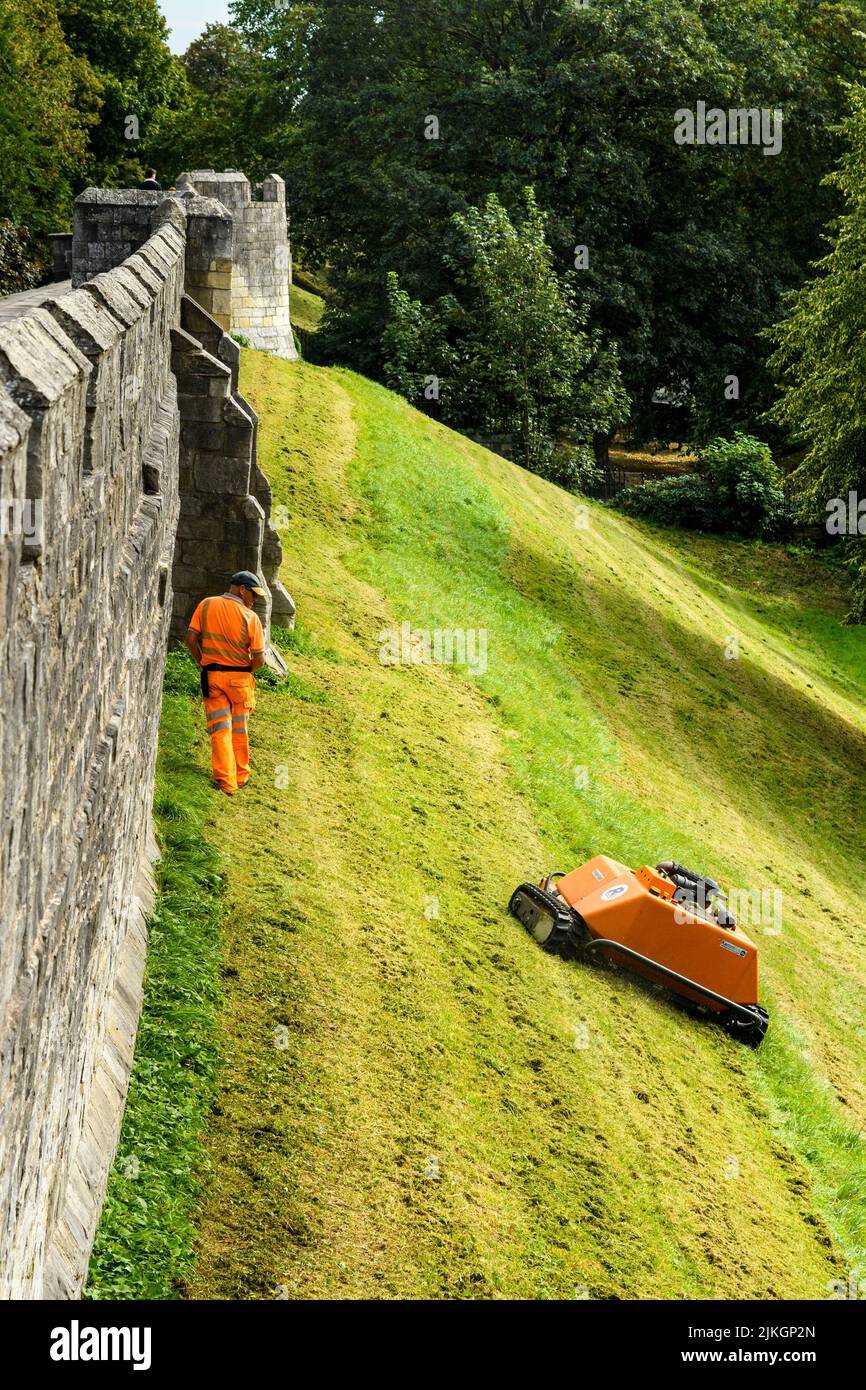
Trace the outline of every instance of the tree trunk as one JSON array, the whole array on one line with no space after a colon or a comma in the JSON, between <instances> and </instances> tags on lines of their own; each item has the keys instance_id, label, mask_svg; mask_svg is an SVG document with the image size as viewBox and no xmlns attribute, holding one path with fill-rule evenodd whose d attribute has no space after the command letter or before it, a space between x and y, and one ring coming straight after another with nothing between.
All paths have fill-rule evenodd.
<instances>
[{"instance_id":1,"label":"tree trunk","mask_svg":"<svg viewBox=\"0 0 866 1390\"><path fill-rule=\"evenodd\" d=\"M605 432L593 432L593 447L597 466L602 470L604 495L607 499L613 496L614 484L610 460L610 444L611 436Z\"/></svg>"},{"instance_id":2,"label":"tree trunk","mask_svg":"<svg viewBox=\"0 0 866 1390\"><path fill-rule=\"evenodd\" d=\"M610 445L610 435L605 432L595 432L593 435L593 445L596 461L599 467L603 469L606 476L609 474L610 466L610 457L609 453Z\"/></svg>"}]
</instances>

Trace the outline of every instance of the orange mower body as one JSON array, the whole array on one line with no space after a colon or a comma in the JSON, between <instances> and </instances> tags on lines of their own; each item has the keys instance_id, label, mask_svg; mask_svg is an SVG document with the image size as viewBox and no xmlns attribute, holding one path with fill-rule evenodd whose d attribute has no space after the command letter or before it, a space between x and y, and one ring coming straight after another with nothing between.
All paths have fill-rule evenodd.
<instances>
[{"instance_id":1,"label":"orange mower body","mask_svg":"<svg viewBox=\"0 0 866 1390\"><path fill-rule=\"evenodd\" d=\"M601 956L667 988L709 1012L735 1036L756 1046L767 1031L768 1013L758 1005L758 948L728 913L725 896L715 882L672 862L633 870L604 855L598 855L571 872L551 875L539 885L523 884L513 893L509 909L546 950L571 958Z\"/></svg>"}]
</instances>

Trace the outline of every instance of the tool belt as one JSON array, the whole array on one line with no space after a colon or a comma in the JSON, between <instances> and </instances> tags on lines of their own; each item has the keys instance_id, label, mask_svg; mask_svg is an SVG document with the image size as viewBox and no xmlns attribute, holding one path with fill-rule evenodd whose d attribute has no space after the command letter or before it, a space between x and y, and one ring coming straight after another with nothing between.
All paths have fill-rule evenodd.
<instances>
[{"instance_id":1,"label":"tool belt","mask_svg":"<svg viewBox=\"0 0 866 1390\"><path fill-rule=\"evenodd\" d=\"M201 667L200 677L202 697L206 699L209 698L208 671L228 671L252 673L252 665L240 666L233 666L217 664L209 664Z\"/></svg>"}]
</instances>

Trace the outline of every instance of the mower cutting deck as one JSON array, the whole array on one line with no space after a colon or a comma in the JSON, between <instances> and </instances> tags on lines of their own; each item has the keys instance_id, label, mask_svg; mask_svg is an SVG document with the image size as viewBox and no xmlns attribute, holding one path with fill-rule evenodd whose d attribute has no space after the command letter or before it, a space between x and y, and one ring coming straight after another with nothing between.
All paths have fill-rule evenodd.
<instances>
[{"instance_id":1,"label":"mower cutting deck","mask_svg":"<svg viewBox=\"0 0 866 1390\"><path fill-rule=\"evenodd\" d=\"M601 854L568 874L553 873L539 885L523 884L513 893L508 909L546 950L568 957L601 955L704 1007L731 1035L756 1047L767 1032L768 1014L758 1003L758 950L728 912L725 896L717 883L670 861L634 871Z\"/></svg>"}]
</instances>

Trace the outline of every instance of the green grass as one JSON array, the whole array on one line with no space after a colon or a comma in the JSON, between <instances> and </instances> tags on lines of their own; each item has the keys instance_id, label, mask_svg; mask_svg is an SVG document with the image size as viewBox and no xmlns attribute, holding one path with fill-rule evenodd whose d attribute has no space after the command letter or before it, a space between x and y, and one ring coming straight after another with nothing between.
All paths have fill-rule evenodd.
<instances>
[{"instance_id":1,"label":"green grass","mask_svg":"<svg viewBox=\"0 0 866 1390\"><path fill-rule=\"evenodd\" d=\"M818 561L792 566L779 548L716 544L685 546L675 535L663 562L699 548L700 560L690 564L694 586L726 604L714 654L690 594L671 617L655 596L647 603L646 562L654 541L651 530L605 527L603 515L593 508L592 528L599 528L597 561L612 540L622 547L618 577L624 591L604 596L605 623L598 624L597 572L575 588L569 566L579 562L578 548L560 524L538 533L534 551L513 536L523 520L526 492L567 507L566 499L515 475L492 459L472 470L439 456L440 469L408 448L385 401L367 394L356 475L370 502L377 543L366 564L424 627L458 626L480 608L496 658L481 682L513 736L511 758L517 784L529 794L556 863L574 864L603 847L628 863L671 856L719 869L725 882L742 883L743 854L736 858L694 831L701 823L703 795L724 806L725 761L734 760L738 775L728 779L731 808L754 793L739 774L757 745L750 726L773 718L779 721L773 761L762 775L768 793L787 778L790 784L767 821L767 846L778 821L799 834L805 859L836 859L841 884L851 883L860 852L864 805L862 691L866 642L839 622L842 595ZM853 1264L866 1262L866 1149L861 1138L864 1031L858 1002L863 981L863 951L857 949L857 900L850 894L848 923L820 903L842 932L826 932L844 952L838 973L822 958L825 934L806 921L798 949L809 948L812 984L803 970L798 1012L809 1031L805 1035L782 1010L754 1078L794 1150L811 1162L819 1208ZM649 739L648 701L660 706L656 666L665 647L688 655L667 663L666 682L689 681L685 708L675 695L667 746L701 753L687 764L688 787L678 787L679 819L653 813L659 798L645 794L638 805L621 784L623 737L626 733L650 768L660 755ZM819 1039L829 1051L847 1043L847 1068L833 1059L832 1077L846 1075L836 1094L850 1107L848 1084L858 1086L854 1128L823 1076L801 1060L805 1042ZM725 628L744 624L744 675L718 692ZM780 717L786 679L811 674L816 707ZM558 748L587 768L592 791L589 816L562 772ZM751 845L752 883L784 884L786 867L799 872L787 854L762 869ZM639 709L620 721L620 746L613 748L600 711L615 704ZM750 718L746 737L734 737L725 719L734 704ZM435 470L438 486L419 495L418 474ZM844 720L828 717L837 713L836 691L845 696ZM575 629L582 631L579 652L566 650ZM495 483L485 495L478 486L478 472ZM435 454L435 432L419 446ZM771 671L782 690L763 687ZM759 639L764 650L752 657L749 645ZM711 765L711 778L703 775L697 761Z\"/></svg>"},{"instance_id":2,"label":"green grass","mask_svg":"<svg viewBox=\"0 0 866 1390\"><path fill-rule=\"evenodd\" d=\"M253 728L255 781L241 803L219 806L213 835L227 857L226 952L233 965L222 1022L225 1058L219 1110L206 1141L214 1177L204 1193L197 1269L188 1289L196 1297L575 1297L825 1297L829 1280L861 1258L864 1110L856 819L863 804L863 711L855 692L864 644L838 621L845 597L812 558L649 532L598 507L577 527L574 499L425 419L390 394L353 375L243 354L244 389L260 412L262 463L289 515L283 573L308 630L284 646L295 676L329 694L328 706L262 695ZM541 954L503 911L516 881L576 862L601 848L635 864L674 854L740 886L769 882L785 891L785 930L761 939L765 995L775 1013L769 1043L755 1055L625 975L566 965ZM477 679L457 667L381 665L382 634L408 620L413 627L485 628L488 669ZM724 661L729 636L741 642L737 661ZM230 859L237 835L253 852Z\"/></svg>"},{"instance_id":3,"label":"green grass","mask_svg":"<svg viewBox=\"0 0 866 1390\"><path fill-rule=\"evenodd\" d=\"M323 298L298 284L293 283L290 290L290 303L292 324L313 333L318 329L325 305Z\"/></svg>"},{"instance_id":4,"label":"green grass","mask_svg":"<svg viewBox=\"0 0 866 1390\"><path fill-rule=\"evenodd\" d=\"M220 998L219 918L222 883L215 851L203 834L210 798L206 780L189 764L196 717L197 673L185 654L170 653L167 661L154 813L162 854L158 867L159 898L149 924L149 947L143 1008L122 1133L90 1266L86 1297L100 1299L165 1299L175 1297L192 1264L195 1231L193 1223L202 1165L200 1138L214 1099L217 1055L216 1027Z\"/></svg>"},{"instance_id":5,"label":"green grass","mask_svg":"<svg viewBox=\"0 0 866 1390\"><path fill-rule=\"evenodd\" d=\"M866 978L860 888L866 785L865 634L841 624L847 596L829 568L809 554L662 532L577 500L434 423L361 377L244 351L241 387L260 415L260 461L288 515L282 572L304 626L273 634L291 669L291 682L261 681L252 729L254 781L232 801L208 790L208 743L199 712L187 698L177 775L185 788L200 780L205 835L220 856L223 971L218 1098L207 1128L194 1269L183 1243L172 1285L192 1297L591 1298L826 1298L829 1282L864 1263L866 1041L861 1004ZM754 1054L626 974L562 963L541 953L504 910L514 884L602 850L633 864L676 856L734 886L779 888L785 911L780 935L753 928L762 949L762 997L773 1011L768 1041ZM383 641L406 621L413 628L485 629L487 669L381 663ZM195 1141L179 1155L182 1175L196 1172Z\"/></svg>"}]
</instances>

